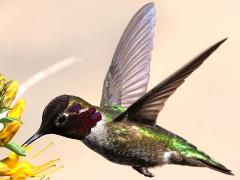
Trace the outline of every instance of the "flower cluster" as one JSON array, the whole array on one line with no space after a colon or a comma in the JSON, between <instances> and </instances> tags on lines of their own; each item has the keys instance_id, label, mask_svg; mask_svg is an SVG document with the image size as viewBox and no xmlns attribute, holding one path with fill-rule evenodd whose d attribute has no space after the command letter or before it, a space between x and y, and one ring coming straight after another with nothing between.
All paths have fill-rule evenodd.
<instances>
[{"instance_id":1,"label":"flower cluster","mask_svg":"<svg viewBox=\"0 0 240 180\"><path fill-rule=\"evenodd\" d=\"M18 82L14 80L4 78L4 76L0 74L0 111L1 115L0 122L0 147L5 147L18 154L19 155L25 155L24 150L22 147L11 141L12 137L16 134L22 123L20 119L22 114L25 107L25 101L22 99L18 100L16 104L11 107L12 103L16 96L18 89ZM4 116L5 112L7 112L7 116Z\"/></svg>"},{"instance_id":2,"label":"flower cluster","mask_svg":"<svg viewBox=\"0 0 240 180\"><path fill-rule=\"evenodd\" d=\"M24 180L28 177L41 177L41 179L48 176L51 173L57 169L62 166L57 167L55 162L59 159L49 161L49 162L41 165L35 166L30 163L27 159L20 156L26 156L26 154L30 149L30 147L23 147L19 145L11 140L18 130L22 124L21 117L25 107L25 100L22 99L18 100L12 107L12 103L15 98L18 91L18 82L14 80L5 78L1 73L0 75L0 147L5 147L12 151L8 157L1 160L0 163L0 180L6 179L11 180ZM35 156L35 157L43 152L43 150ZM53 171L49 172L51 168Z\"/></svg>"},{"instance_id":3,"label":"flower cluster","mask_svg":"<svg viewBox=\"0 0 240 180\"><path fill-rule=\"evenodd\" d=\"M0 163L0 177L4 177L0 179L1 180L24 180L29 177L38 177L42 180L44 178L49 179L48 176L63 166L56 166L56 162L60 160L58 159L52 160L44 164L36 166L32 165L28 160L24 158L24 159L15 153L13 152L6 158L1 160ZM42 153L46 148L40 152L32 158L29 159L31 160L33 159ZM26 147L26 152L30 151L30 147L28 147L27 149Z\"/></svg>"}]
</instances>

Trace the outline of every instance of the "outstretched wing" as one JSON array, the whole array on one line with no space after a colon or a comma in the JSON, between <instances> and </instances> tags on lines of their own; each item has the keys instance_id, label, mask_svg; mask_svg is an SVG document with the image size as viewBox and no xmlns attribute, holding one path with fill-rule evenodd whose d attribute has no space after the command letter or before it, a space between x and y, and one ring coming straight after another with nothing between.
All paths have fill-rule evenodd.
<instances>
[{"instance_id":1,"label":"outstretched wing","mask_svg":"<svg viewBox=\"0 0 240 180\"><path fill-rule=\"evenodd\" d=\"M185 80L192 72L196 69L215 51L226 39L223 39L210 47L198 56L181 68L173 74L167 78L155 87L145 95L129 107L127 111L126 111L115 119L116 121L124 119L123 117L127 115L129 120L144 124L151 125L151 126L155 125L158 113L159 113L164 106L164 105L167 100L175 91Z\"/></svg>"},{"instance_id":2,"label":"outstretched wing","mask_svg":"<svg viewBox=\"0 0 240 180\"><path fill-rule=\"evenodd\" d=\"M111 108L112 105L119 105L123 107L127 108L138 99L143 96L146 92L149 76L149 72L151 56L151 52L153 47L153 41L155 21L155 9L153 3L149 3L143 7L137 12L128 25L123 34L121 38L113 58L112 62L105 79L103 87L102 98L101 103L101 107L106 108Z\"/></svg>"}]
</instances>

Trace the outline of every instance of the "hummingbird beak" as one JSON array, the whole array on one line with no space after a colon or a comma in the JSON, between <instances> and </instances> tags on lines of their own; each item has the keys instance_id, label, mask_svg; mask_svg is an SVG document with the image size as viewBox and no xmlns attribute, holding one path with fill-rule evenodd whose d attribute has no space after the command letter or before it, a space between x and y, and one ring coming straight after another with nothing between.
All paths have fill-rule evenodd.
<instances>
[{"instance_id":1,"label":"hummingbird beak","mask_svg":"<svg viewBox=\"0 0 240 180\"><path fill-rule=\"evenodd\" d=\"M36 140L42 136L42 135L37 132L33 135L33 136L28 139L22 146L26 147Z\"/></svg>"}]
</instances>

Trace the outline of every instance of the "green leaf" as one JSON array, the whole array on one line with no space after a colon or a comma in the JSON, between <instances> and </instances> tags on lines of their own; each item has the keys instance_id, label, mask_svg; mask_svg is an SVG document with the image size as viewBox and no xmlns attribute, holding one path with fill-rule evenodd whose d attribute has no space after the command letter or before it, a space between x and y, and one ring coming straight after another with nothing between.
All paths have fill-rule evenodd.
<instances>
[{"instance_id":1,"label":"green leaf","mask_svg":"<svg viewBox=\"0 0 240 180\"><path fill-rule=\"evenodd\" d=\"M0 123L9 123L15 121L16 121L16 119L8 117L4 117L0 119Z\"/></svg>"},{"instance_id":2,"label":"green leaf","mask_svg":"<svg viewBox=\"0 0 240 180\"><path fill-rule=\"evenodd\" d=\"M12 151L18 155L21 156L26 156L24 148L16 143L12 141L9 141L8 144L5 145L6 148Z\"/></svg>"},{"instance_id":3,"label":"green leaf","mask_svg":"<svg viewBox=\"0 0 240 180\"><path fill-rule=\"evenodd\" d=\"M18 121L23 124L23 123L24 122L19 119L8 117L4 117L0 119L0 123L10 123L14 121Z\"/></svg>"}]
</instances>

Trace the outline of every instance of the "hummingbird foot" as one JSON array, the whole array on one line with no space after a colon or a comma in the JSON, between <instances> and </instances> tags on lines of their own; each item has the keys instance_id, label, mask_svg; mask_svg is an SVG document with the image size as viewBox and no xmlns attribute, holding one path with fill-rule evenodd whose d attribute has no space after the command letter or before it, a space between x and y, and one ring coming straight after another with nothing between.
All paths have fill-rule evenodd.
<instances>
[{"instance_id":1,"label":"hummingbird foot","mask_svg":"<svg viewBox=\"0 0 240 180\"><path fill-rule=\"evenodd\" d=\"M146 167L140 167L132 166L133 169L147 177L154 177L154 173L153 175Z\"/></svg>"}]
</instances>

